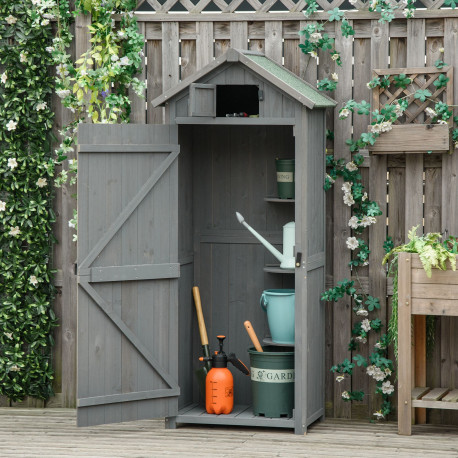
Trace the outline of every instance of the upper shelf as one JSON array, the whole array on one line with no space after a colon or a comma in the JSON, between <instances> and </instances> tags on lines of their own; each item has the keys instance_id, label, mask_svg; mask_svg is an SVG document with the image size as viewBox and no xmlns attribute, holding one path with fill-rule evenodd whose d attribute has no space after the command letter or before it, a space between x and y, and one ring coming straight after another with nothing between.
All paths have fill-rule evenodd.
<instances>
[{"instance_id":1,"label":"upper shelf","mask_svg":"<svg viewBox=\"0 0 458 458\"><path fill-rule=\"evenodd\" d=\"M269 196L268 197L264 197L264 201L271 202L290 203L294 203L295 201L295 199L282 199L277 197Z\"/></svg>"},{"instance_id":2,"label":"upper shelf","mask_svg":"<svg viewBox=\"0 0 458 458\"><path fill-rule=\"evenodd\" d=\"M262 117L258 118L236 117L214 117L205 117L191 116L189 117L176 117L175 120L176 124L190 124L221 125L292 125L296 125L296 118L268 118Z\"/></svg>"}]
</instances>

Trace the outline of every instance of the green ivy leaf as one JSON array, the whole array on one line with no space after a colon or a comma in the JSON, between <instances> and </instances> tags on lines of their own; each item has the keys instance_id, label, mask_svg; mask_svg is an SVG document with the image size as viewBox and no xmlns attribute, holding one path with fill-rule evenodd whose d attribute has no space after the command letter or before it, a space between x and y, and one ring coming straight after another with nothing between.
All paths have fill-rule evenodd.
<instances>
[{"instance_id":1,"label":"green ivy leaf","mask_svg":"<svg viewBox=\"0 0 458 458\"><path fill-rule=\"evenodd\" d=\"M379 299L374 297L370 295L369 294L365 303L366 306L369 311L373 311L375 309L380 309L380 303Z\"/></svg>"},{"instance_id":2,"label":"green ivy leaf","mask_svg":"<svg viewBox=\"0 0 458 458\"><path fill-rule=\"evenodd\" d=\"M432 95L430 91L426 89L420 89L415 92L414 97L416 99L418 99L423 102L427 99L426 98L431 96Z\"/></svg>"},{"instance_id":3,"label":"green ivy leaf","mask_svg":"<svg viewBox=\"0 0 458 458\"><path fill-rule=\"evenodd\" d=\"M400 87L405 89L411 83L411 79L406 76L406 74L402 73L401 74L394 76L394 83L396 87Z\"/></svg>"},{"instance_id":4,"label":"green ivy leaf","mask_svg":"<svg viewBox=\"0 0 458 458\"><path fill-rule=\"evenodd\" d=\"M344 14L344 12L339 10L337 7L329 11L328 12L329 16L329 20L330 22L335 21L339 21L343 18Z\"/></svg>"},{"instance_id":5,"label":"green ivy leaf","mask_svg":"<svg viewBox=\"0 0 458 458\"><path fill-rule=\"evenodd\" d=\"M352 358L354 359L352 360L356 361L358 367L362 367L360 366L367 367L368 365L368 363L365 357L359 354L358 354Z\"/></svg>"}]
</instances>

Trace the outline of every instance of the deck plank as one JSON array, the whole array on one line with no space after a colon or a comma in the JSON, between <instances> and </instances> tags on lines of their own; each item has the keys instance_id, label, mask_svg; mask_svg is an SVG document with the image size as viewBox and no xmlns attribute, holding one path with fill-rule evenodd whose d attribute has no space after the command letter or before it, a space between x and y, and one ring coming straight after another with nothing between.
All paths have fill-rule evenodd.
<instances>
[{"instance_id":1,"label":"deck plank","mask_svg":"<svg viewBox=\"0 0 458 458\"><path fill-rule=\"evenodd\" d=\"M419 457L435 455L442 457L456 457L458 453L458 428L435 425L413 425L413 436L398 436L396 422L377 423L331 420L312 425L306 436L294 435L290 430L265 428L189 425L174 429L165 429L164 420L145 420L81 428L76 427L76 415L73 409L22 409L0 408L0 456L16 458L47 457L112 457L129 458L150 456L197 457L217 456L222 457L319 457L323 456L342 457Z\"/></svg>"}]
</instances>

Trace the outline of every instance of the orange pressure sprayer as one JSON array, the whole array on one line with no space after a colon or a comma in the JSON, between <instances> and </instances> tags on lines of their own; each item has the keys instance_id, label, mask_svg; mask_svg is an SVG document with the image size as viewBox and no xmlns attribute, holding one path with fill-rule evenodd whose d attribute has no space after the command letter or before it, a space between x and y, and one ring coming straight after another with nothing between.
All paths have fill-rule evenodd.
<instances>
[{"instance_id":1,"label":"orange pressure sprayer","mask_svg":"<svg viewBox=\"0 0 458 458\"><path fill-rule=\"evenodd\" d=\"M223 350L223 343L226 336L217 336L220 348L219 352L215 351L214 355L210 357L200 357L200 361L211 361L212 368L208 373L206 379L206 411L210 414L228 414L232 412L234 402L233 389L233 377L226 364L230 362L243 373L248 375L249 371L245 365L237 358L234 353L226 355Z\"/></svg>"}]
</instances>

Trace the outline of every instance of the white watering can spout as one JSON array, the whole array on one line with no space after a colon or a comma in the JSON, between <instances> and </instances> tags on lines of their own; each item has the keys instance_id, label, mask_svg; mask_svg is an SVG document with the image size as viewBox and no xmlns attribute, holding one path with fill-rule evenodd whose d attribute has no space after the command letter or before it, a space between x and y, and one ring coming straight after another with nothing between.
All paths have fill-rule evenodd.
<instances>
[{"instance_id":1,"label":"white watering can spout","mask_svg":"<svg viewBox=\"0 0 458 458\"><path fill-rule=\"evenodd\" d=\"M295 222L290 222L283 227L283 249L284 253L282 253L257 232L249 225L245 221L243 216L238 212L236 212L236 216L239 222L244 226L280 261L280 268L295 268L294 251L295 229Z\"/></svg>"}]
</instances>

